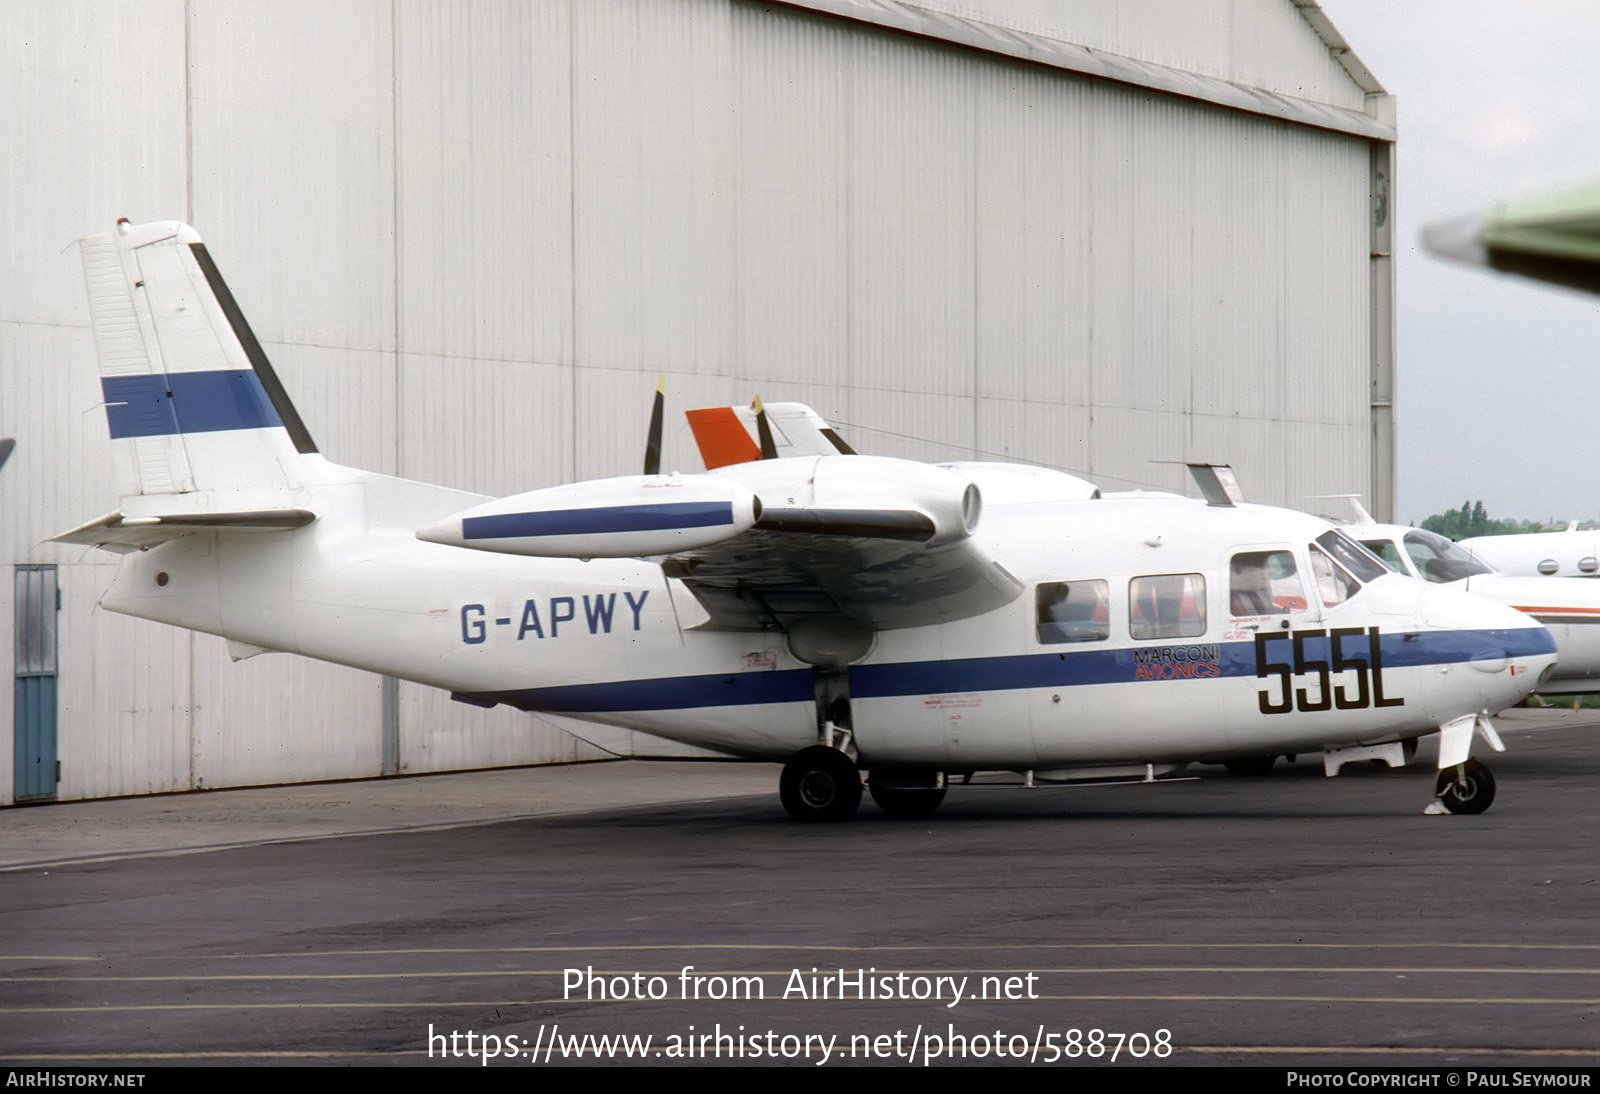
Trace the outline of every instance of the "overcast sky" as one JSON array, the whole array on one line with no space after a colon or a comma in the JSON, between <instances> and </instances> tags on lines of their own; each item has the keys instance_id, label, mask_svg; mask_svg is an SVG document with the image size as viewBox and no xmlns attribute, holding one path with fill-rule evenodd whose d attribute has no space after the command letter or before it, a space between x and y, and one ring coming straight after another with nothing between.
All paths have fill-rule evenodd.
<instances>
[{"instance_id":1,"label":"overcast sky","mask_svg":"<svg viewBox=\"0 0 1600 1094\"><path fill-rule=\"evenodd\" d=\"M1384 87L1398 97L1399 143L1396 256L1398 285L1398 518L1407 522L1480 498L1492 517L1600 519L1600 298L1436 259L1421 249L1417 232L1427 222L1484 208L1499 199L1526 196L1600 178L1600 1L1588 0L1319 0L1325 12Z\"/></svg>"}]
</instances>

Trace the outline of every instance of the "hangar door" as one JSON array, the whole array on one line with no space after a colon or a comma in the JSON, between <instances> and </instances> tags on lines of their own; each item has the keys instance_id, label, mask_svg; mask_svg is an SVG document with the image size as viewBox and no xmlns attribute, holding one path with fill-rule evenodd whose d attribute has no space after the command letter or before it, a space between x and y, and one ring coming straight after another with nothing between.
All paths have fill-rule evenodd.
<instances>
[{"instance_id":1,"label":"hangar door","mask_svg":"<svg viewBox=\"0 0 1600 1094\"><path fill-rule=\"evenodd\" d=\"M57 616L60 604L57 569L54 565L24 565L16 567L14 595L15 614L14 655L15 671L14 712L15 801L22 802L54 799L59 776L57 753Z\"/></svg>"}]
</instances>

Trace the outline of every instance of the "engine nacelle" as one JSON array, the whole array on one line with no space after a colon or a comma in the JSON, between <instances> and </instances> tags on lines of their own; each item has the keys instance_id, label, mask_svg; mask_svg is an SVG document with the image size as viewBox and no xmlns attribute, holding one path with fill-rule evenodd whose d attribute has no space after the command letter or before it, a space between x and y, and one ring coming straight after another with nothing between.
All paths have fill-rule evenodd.
<instances>
[{"instance_id":1,"label":"engine nacelle","mask_svg":"<svg viewBox=\"0 0 1600 1094\"><path fill-rule=\"evenodd\" d=\"M707 476L725 482L738 481L760 494L764 508L759 529L912 540L936 547L966 538L975 529L982 511L982 494L970 477L937 467L889 457L842 455L758 461L721 468Z\"/></svg>"},{"instance_id":2,"label":"engine nacelle","mask_svg":"<svg viewBox=\"0 0 1600 1094\"><path fill-rule=\"evenodd\" d=\"M748 530L758 520L762 506L754 493L741 483L704 476L668 474L594 480L518 494L473 507L416 533L419 539L454 546L539 557L616 558L670 554L705 547Z\"/></svg>"}]
</instances>

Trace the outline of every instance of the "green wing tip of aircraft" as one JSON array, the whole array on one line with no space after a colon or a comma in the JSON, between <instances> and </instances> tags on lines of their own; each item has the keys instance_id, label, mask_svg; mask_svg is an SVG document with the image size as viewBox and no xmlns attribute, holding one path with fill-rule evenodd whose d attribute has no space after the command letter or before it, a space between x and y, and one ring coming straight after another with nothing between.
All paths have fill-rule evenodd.
<instances>
[{"instance_id":1,"label":"green wing tip of aircraft","mask_svg":"<svg viewBox=\"0 0 1600 1094\"><path fill-rule=\"evenodd\" d=\"M1421 240L1427 249L1440 258L1489 268L1592 293L1600 293L1600 180L1589 184L1529 198L1497 203L1485 212L1436 221L1424 227Z\"/></svg>"}]
</instances>

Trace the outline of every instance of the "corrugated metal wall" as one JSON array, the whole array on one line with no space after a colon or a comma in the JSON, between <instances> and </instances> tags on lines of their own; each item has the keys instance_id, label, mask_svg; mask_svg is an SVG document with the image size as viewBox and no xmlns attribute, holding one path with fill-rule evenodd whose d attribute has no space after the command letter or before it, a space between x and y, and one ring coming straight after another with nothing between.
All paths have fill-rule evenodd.
<instances>
[{"instance_id":1,"label":"corrugated metal wall","mask_svg":"<svg viewBox=\"0 0 1600 1094\"><path fill-rule=\"evenodd\" d=\"M1151 459L1230 459L1253 498L1280 503L1365 485L1369 458L1368 144L1362 140L1074 75L788 7L727 0L280 3L180 0L129 5L12 2L0 50L9 103L0 131L14 163L0 235L0 432L20 439L0 482L4 559L61 565L62 798L376 774L383 763L379 680L277 654L231 664L222 642L96 611L115 559L39 542L112 507L91 342L72 237L130 219L188 218L200 229L327 456L338 461L493 494L636 470L655 372L679 408L763 397L810 401L863 450L940 460L990 452L1085 472L1108 486L1184 487L1179 473ZM440 693L404 684L398 707L403 771L576 759L596 753L533 718L459 707ZM1227 0L1234 31L1198 48L1235 79L1259 56L1262 73L1306 53L1305 24L1284 19L1280 0ZM667 437L668 465L698 465L680 424ZM1307 77L1352 103L1320 58ZM1136 38L1167 4L1116 31Z\"/></svg>"}]
</instances>

